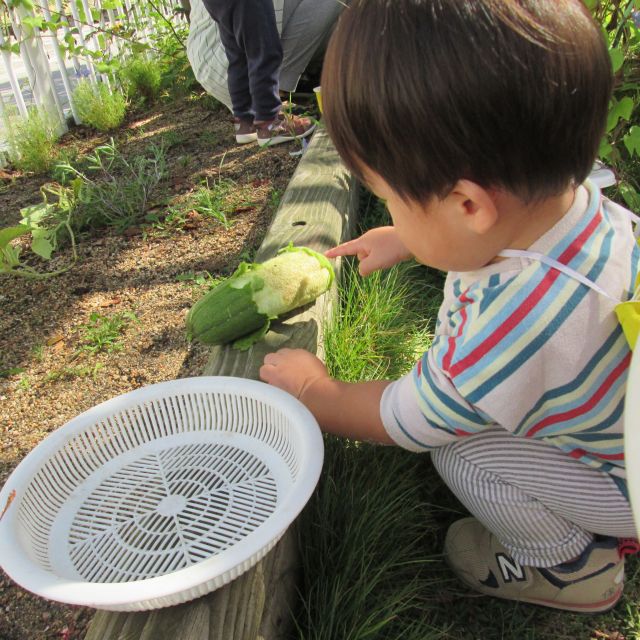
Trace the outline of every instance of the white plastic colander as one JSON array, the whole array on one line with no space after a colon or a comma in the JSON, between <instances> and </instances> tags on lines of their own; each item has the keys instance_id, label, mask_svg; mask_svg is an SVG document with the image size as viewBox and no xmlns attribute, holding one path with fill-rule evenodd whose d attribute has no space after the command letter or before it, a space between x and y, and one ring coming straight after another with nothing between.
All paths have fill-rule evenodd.
<instances>
[{"instance_id":1,"label":"white plastic colander","mask_svg":"<svg viewBox=\"0 0 640 640\"><path fill-rule=\"evenodd\" d=\"M76 417L48 437L27 456L8 479L0 496L0 565L23 588L49 599L110 610L134 611L183 603L220 587L250 568L274 546L311 496L319 478L323 456L323 442L319 427L311 413L295 397L261 382L232 377L197 377L155 384L109 400Z\"/></svg>"}]
</instances>

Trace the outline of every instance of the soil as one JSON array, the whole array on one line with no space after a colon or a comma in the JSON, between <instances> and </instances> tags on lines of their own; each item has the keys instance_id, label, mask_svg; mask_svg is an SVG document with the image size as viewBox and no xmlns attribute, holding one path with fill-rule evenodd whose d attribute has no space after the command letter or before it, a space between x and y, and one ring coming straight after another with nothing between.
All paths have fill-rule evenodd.
<instances>
[{"instance_id":1,"label":"soil","mask_svg":"<svg viewBox=\"0 0 640 640\"><path fill-rule=\"evenodd\" d=\"M126 156L142 153L147 145L164 139L167 150L168 176L163 180L157 202L150 205L156 221L120 231L101 229L77 238L78 259L66 273L42 281L0 275L0 487L14 468L42 439L76 415L109 398L155 382L201 374L208 357L207 348L186 342L184 317L193 303L207 290L208 278L228 275L259 246L299 158L289 155L298 148L288 144L261 150L255 145L235 146L230 116L203 93L167 100L130 117L114 137L116 145ZM82 639L94 610L61 605L30 595L0 571L0 640ZM27 175L6 168L0 172L0 228L18 223L20 208L41 201L40 187L52 177ZM189 207L190 197L208 179L210 185L220 178L233 181L227 200L229 228ZM61 140L67 156L82 156L110 138L77 126ZM121 322L112 346L99 349L88 328L92 319L118 318ZM47 263L28 257L29 263L44 271L69 264L70 251L66 248ZM166 216L170 206L183 212L176 220Z\"/></svg>"}]
</instances>

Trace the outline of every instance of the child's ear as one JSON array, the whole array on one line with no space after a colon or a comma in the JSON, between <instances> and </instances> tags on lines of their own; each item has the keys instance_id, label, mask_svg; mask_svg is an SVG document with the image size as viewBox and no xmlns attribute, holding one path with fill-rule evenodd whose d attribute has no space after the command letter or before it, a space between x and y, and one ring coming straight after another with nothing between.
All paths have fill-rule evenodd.
<instances>
[{"instance_id":1,"label":"child's ear","mask_svg":"<svg viewBox=\"0 0 640 640\"><path fill-rule=\"evenodd\" d=\"M456 208L463 218L463 222L471 232L480 235L486 234L497 224L499 216L492 192L469 180L461 179L456 184L448 196L452 198Z\"/></svg>"}]
</instances>

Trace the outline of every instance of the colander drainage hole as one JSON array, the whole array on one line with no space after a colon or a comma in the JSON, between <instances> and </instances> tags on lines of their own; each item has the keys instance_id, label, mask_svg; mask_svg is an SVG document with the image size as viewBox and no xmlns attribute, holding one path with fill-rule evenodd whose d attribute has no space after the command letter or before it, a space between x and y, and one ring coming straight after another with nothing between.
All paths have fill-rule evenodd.
<instances>
[{"instance_id":1,"label":"colander drainage hole","mask_svg":"<svg viewBox=\"0 0 640 640\"><path fill-rule=\"evenodd\" d=\"M177 515L187 506L187 500L184 496L177 494L164 497L157 506L157 511L160 515L168 517Z\"/></svg>"}]
</instances>

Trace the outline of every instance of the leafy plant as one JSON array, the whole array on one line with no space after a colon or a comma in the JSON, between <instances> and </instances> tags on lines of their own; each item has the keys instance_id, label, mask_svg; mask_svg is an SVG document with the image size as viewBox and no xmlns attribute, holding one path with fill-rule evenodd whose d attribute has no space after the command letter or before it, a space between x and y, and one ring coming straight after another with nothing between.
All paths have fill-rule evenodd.
<instances>
[{"instance_id":1,"label":"leafy plant","mask_svg":"<svg viewBox=\"0 0 640 640\"><path fill-rule=\"evenodd\" d=\"M12 368L0 369L0 379L7 378L23 373L25 369L21 367L14 367Z\"/></svg>"},{"instance_id":2,"label":"leafy plant","mask_svg":"<svg viewBox=\"0 0 640 640\"><path fill-rule=\"evenodd\" d=\"M148 235L152 235L158 237L166 237L178 229L182 229L187 222L188 217L187 212L181 207L168 207L165 211L159 212L154 212L147 215L145 219L150 224L153 231L154 232L150 234L146 228L143 233L144 237Z\"/></svg>"},{"instance_id":3,"label":"leafy plant","mask_svg":"<svg viewBox=\"0 0 640 640\"><path fill-rule=\"evenodd\" d=\"M616 84L610 105L605 137L600 145L599 156L616 171L619 180L616 194L632 209L640 210L640 122L638 106L640 102L640 66L638 62L640 51L640 13L634 0L584 0L602 26L608 43L613 69L616 76Z\"/></svg>"},{"instance_id":4,"label":"leafy plant","mask_svg":"<svg viewBox=\"0 0 640 640\"><path fill-rule=\"evenodd\" d=\"M219 222L226 228L232 226L233 222L228 220L227 215L229 208L226 199L233 187L234 182L224 179L218 179L211 188L208 180L192 194L194 210L202 215L216 219Z\"/></svg>"},{"instance_id":5,"label":"leafy plant","mask_svg":"<svg viewBox=\"0 0 640 640\"><path fill-rule=\"evenodd\" d=\"M143 220L150 201L166 172L166 155L163 145L149 145L146 155L138 155L128 159L119 151L111 139L110 143L97 147L92 154L88 156L86 169L82 170L68 163L58 165L57 169L65 185L61 188L65 191L67 199L73 199L73 225L77 230L107 226L123 229Z\"/></svg>"},{"instance_id":6,"label":"leafy plant","mask_svg":"<svg viewBox=\"0 0 640 640\"><path fill-rule=\"evenodd\" d=\"M133 322L138 322L137 316L132 311L126 311L109 316L103 315L96 312L90 314L88 323L82 327L84 332L83 343L78 350L86 352L94 355L101 352L105 352L109 353L122 350L123 346L121 339L126 327Z\"/></svg>"},{"instance_id":7,"label":"leafy plant","mask_svg":"<svg viewBox=\"0 0 640 640\"><path fill-rule=\"evenodd\" d=\"M43 259L50 260L53 251L58 247L58 240L62 231L66 232L71 242L73 257L73 261L77 257L75 247L75 238L71 224L72 211L70 207L52 205L47 202L45 197L43 203L21 209L22 218L19 224L11 227L0 229L0 273L35 279L41 279L58 275L66 271L69 266L50 272L41 272L22 260L22 247L13 241L29 233L31 237L30 248L33 253ZM66 194L62 193L60 200L64 204Z\"/></svg>"},{"instance_id":8,"label":"leafy plant","mask_svg":"<svg viewBox=\"0 0 640 640\"><path fill-rule=\"evenodd\" d=\"M129 99L136 100L140 100L145 103L150 103L156 100L160 94L162 79L162 67L157 59L148 59L141 57L131 57L123 66L118 74Z\"/></svg>"},{"instance_id":9,"label":"leafy plant","mask_svg":"<svg viewBox=\"0 0 640 640\"><path fill-rule=\"evenodd\" d=\"M104 363L98 362L92 365L82 365L65 367L51 371L45 377L45 383L51 382L55 382L61 379L82 378L90 377L95 380L100 370L104 368Z\"/></svg>"},{"instance_id":10,"label":"leafy plant","mask_svg":"<svg viewBox=\"0 0 640 640\"><path fill-rule=\"evenodd\" d=\"M55 117L42 108L33 107L28 110L28 117L24 118L15 114L8 115L5 130L9 147L9 156L14 166L20 170L38 173L43 173L49 170L58 156L57 141L59 137L59 124Z\"/></svg>"},{"instance_id":11,"label":"leafy plant","mask_svg":"<svg viewBox=\"0 0 640 640\"><path fill-rule=\"evenodd\" d=\"M100 131L108 131L118 127L122 122L125 115L127 104L125 96L117 92L112 92L106 84L102 83L96 84L83 80L78 84L73 93L72 99L82 122Z\"/></svg>"},{"instance_id":12,"label":"leafy plant","mask_svg":"<svg viewBox=\"0 0 640 640\"><path fill-rule=\"evenodd\" d=\"M176 280L184 283L193 287L202 287L206 286L207 289L211 289L221 283L224 279L224 277L211 275L207 270L203 272L185 272L176 276Z\"/></svg>"}]
</instances>

